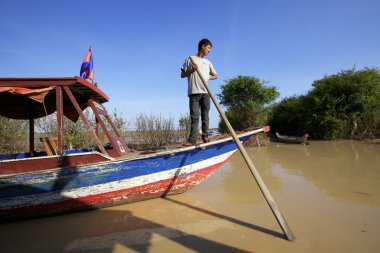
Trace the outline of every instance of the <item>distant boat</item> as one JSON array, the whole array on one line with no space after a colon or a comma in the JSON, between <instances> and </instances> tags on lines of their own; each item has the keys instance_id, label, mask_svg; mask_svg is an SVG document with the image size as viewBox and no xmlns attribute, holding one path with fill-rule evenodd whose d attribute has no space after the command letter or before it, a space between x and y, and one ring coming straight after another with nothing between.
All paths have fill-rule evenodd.
<instances>
[{"instance_id":1,"label":"distant boat","mask_svg":"<svg viewBox=\"0 0 380 253\"><path fill-rule=\"evenodd\" d=\"M13 220L38 216L50 215L106 207L182 193L196 186L213 173L237 151L237 146L232 137L226 136L190 147L174 146L153 153L131 152L118 132L102 104L108 102L108 98L99 88L79 77L67 77L65 78L0 78L0 115L14 119L29 119L29 153L9 154L0 155L0 220ZM71 150L63 150L63 115L74 121L81 117L98 147L94 148ZM54 138L41 138L45 151L36 151L34 144L34 119L46 116L57 111L58 136ZM246 142L253 134L269 131L269 127L263 127L252 131L243 133L238 136L241 142ZM91 108L96 118L95 131L82 112L87 106ZM98 138L98 126L101 126L111 144L106 149ZM104 117L114 130L112 136L103 121Z\"/></svg>"},{"instance_id":2,"label":"distant boat","mask_svg":"<svg viewBox=\"0 0 380 253\"><path fill-rule=\"evenodd\" d=\"M300 137L294 136L290 136L282 135L277 132L276 133L277 141L280 142L292 144L305 144L303 145L310 144L307 142L307 138L310 136L307 133Z\"/></svg>"}]
</instances>

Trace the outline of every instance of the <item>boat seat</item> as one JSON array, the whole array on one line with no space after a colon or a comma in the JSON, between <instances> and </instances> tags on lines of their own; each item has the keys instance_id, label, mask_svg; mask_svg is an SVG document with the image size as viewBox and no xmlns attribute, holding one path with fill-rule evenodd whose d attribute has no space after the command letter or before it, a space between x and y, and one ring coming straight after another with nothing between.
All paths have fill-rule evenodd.
<instances>
[{"instance_id":1,"label":"boat seat","mask_svg":"<svg viewBox=\"0 0 380 253\"><path fill-rule=\"evenodd\" d=\"M41 143L42 141L43 147L48 156L57 155L57 138L41 137L40 139Z\"/></svg>"}]
</instances>

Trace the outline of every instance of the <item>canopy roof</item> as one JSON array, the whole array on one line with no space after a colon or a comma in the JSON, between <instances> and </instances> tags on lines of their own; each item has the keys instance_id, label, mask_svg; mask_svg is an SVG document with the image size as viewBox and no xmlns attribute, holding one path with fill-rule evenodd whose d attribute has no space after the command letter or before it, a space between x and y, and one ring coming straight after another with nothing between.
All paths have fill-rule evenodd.
<instances>
[{"instance_id":1,"label":"canopy roof","mask_svg":"<svg viewBox=\"0 0 380 253\"><path fill-rule=\"evenodd\" d=\"M0 78L0 115L6 117L14 119L29 119L30 117L37 118L43 117L53 113L56 111L56 97L55 86L67 86L73 94L81 109L84 110L88 106L87 102L89 98L99 103L104 103L109 101L108 96L103 93L100 89L91 83L79 77L74 77L52 78ZM63 90L63 114L68 118L75 122L80 117L65 92Z\"/></svg>"}]
</instances>

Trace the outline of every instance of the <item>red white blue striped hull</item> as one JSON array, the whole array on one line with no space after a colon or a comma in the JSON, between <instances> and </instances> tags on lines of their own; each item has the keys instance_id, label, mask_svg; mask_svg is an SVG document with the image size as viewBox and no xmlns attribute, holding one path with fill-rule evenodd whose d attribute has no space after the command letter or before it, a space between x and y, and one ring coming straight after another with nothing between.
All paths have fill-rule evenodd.
<instances>
[{"instance_id":1,"label":"red white blue striped hull","mask_svg":"<svg viewBox=\"0 0 380 253\"><path fill-rule=\"evenodd\" d=\"M183 148L137 158L114 161L97 162L90 165L82 165L70 167L60 167L52 169L38 171L17 173L0 176L0 220L10 220L31 217L64 213L83 210L94 209L128 203L175 194L182 193L194 187L208 177L232 156L236 152L237 146L230 138L200 145L195 147ZM246 141L255 131L240 136L241 141Z\"/></svg>"}]
</instances>

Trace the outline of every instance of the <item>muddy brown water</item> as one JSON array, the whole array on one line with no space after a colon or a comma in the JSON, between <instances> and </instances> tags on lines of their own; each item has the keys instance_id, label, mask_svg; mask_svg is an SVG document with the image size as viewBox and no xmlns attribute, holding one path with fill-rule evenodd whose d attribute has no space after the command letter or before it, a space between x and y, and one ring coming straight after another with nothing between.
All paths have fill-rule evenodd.
<instances>
[{"instance_id":1,"label":"muddy brown water","mask_svg":"<svg viewBox=\"0 0 380 253\"><path fill-rule=\"evenodd\" d=\"M179 195L93 211L8 223L0 224L0 251L5 253L12 252L188 252L366 252L380 252L380 145L366 144L354 141L335 141L331 142L313 142L308 146L271 143L267 146L247 150L279 208L297 238L291 242L287 241L252 177L239 152L209 178L196 188L186 193Z\"/></svg>"}]
</instances>

